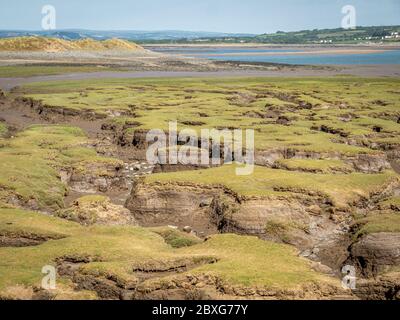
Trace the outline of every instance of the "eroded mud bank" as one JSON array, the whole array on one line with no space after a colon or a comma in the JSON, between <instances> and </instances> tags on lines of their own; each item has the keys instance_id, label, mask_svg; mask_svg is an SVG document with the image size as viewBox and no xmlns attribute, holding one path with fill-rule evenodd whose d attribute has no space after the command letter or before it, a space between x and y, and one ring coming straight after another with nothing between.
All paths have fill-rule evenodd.
<instances>
[{"instance_id":1,"label":"eroded mud bank","mask_svg":"<svg viewBox=\"0 0 400 320\"><path fill-rule=\"evenodd\" d=\"M81 113L62 108L50 107L29 99L17 99L5 102L3 97L3 105L10 103L10 108L2 110L2 117L16 132L29 124L70 123L82 127L92 140L88 146L105 155L121 159L118 164L89 164L81 170L60 170L60 180L68 186L73 197L89 194L103 194L109 196L114 203L123 204L140 226L177 226L182 229L188 225L198 237L204 238L215 233L233 233L258 236L263 239L290 244L298 248L300 255L316 262L313 266L318 272L340 275L340 268L347 263L355 264L362 279L355 294L364 299L398 299L400 278L396 272L384 275L380 274L400 264L399 233L373 233L354 240L352 231L353 212L370 210L382 199L391 195L400 187L399 181L393 182L362 199L345 207L337 206L324 194L299 192L295 190L275 190L288 192L291 196L243 197L224 187L193 184L156 184L146 184L141 176L153 173L154 168L143 162L144 151L147 145L145 138L146 132L138 130L128 133L127 129L135 128L138 123L128 123L122 127L109 125L106 117L89 112L82 118ZM105 299L166 299L170 298L187 299L191 298L202 299L223 297L268 298L321 298L344 297L345 293L332 287L313 285L298 291L282 290L268 292L254 288L234 287L222 282L218 277L182 275L174 280L169 280L167 289L164 282L152 281L179 274L204 264L216 262L211 258L198 264L179 262L163 268L146 269L132 268L137 278L132 284L116 278L82 273L80 267L95 258L77 259L66 257L57 261L60 274L71 278L79 290L92 290ZM391 163L398 160L397 146L380 145L375 147L379 152L375 154L359 154L350 156L339 153L323 153L284 149L256 151L256 164L271 168L280 168L279 159L339 159L350 165L350 172L369 174L378 173L391 168ZM8 236L1 237L0 246L13 247L38 245L50 239L31 236ZM155 168L161 172L191 170L199 168L180 166ZM35 210L39 209L35 203L21 203L16 199L13 203L18 206Z\"/></svg>"}]
</instances>

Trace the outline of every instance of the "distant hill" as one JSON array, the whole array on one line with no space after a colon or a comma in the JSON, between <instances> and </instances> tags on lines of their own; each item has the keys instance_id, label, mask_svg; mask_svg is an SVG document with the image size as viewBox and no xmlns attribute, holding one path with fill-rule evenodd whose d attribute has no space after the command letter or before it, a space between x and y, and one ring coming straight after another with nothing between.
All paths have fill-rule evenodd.
<instances>
[{"instance_id":1,"label":"distant hill","mask_svg":"<svg viewBox=\"0 0 400 320\"><path fill-rule=\"evenodd\" d=\"M263 34L251 37L238 37L234 38L230 37L223 37L207 39L206 43L254 43L277 44L345 44L380 43L388 43L395 42L400 43L400 26L374 26L372 27L358 27L355 29L344 29L340 28L332 29L325 29L305 30L293 32L289 32L277 31L276 33L268 34ZM190 41L184 40L181 42L198 43L202 43L206 39L196 39Z\"/></svg>"},{"instance_id":2,"label":"distant hill","mask_svg":"<svg viewBox=\"0 0 400 320\"><path fill-rule=\"evenodd\" d=\"M386 42L400 41L400 26L380 26L376 27L358 27L355 29L345 29L339 28L335 29L311 30L305 30L294 32L278 32L271 34L264 34L257 36L252 39L256 42L283 44L287 43L294 44L299 44L310 43L314 44L323 43L345 43Z\"/></svg>"},{"instance_id":3,"label":"distant hill","mask_svg":"<svg viewBox=\"0 0 400 320\"><path fill-rule=\"evenodd\" d=\"M41 31L24 31L0 30L0 38L18 37L25 36L38 36L56 38L68 40L75 40L87 38L98 40L103 40L117 38L126 40L146 42L151 41L173 41L181 39L193 40L197 39L208 38L235 37L251 37L256 35L243 33L237 34L214 32L203 32L171 30L161 31L99 31L87 30L73 29L71 30Z\"/></svg>"},{"instance_id":4,"label":"distant hill","mask_svg":"<svg viewBox=\"0 0 400 320\"><path fill-rule=\"evenodd\" d=\"M55 38L63 40L80 40L84 39L105 40L116 38L143 44L155 43L178 44L185 44L198 43L202 44L213 43L255 43L278 44L347 44L370 43L381 43L400 42L400 26L372 26L370 27L358 27L353 30L346 30L341 28L331 29L326 29L304 30L292 32L288 32L278 31L274 33L257 35L253 34L237 33L199 32L173 30L159 31L99 31L75 29L67 30L43 31L24 31L0 30L0 38L23 37L38 37Z\"/></svg>"},{"instance_id":5,"label":"distant hill","mask_svg":"<svg viewBox=\"0 0 400 320\"><path fill-rule=\"evenodd\" d=\"M107 50L130 51L144 50L142 47L132 42L118 39L112 39L101 41L97 41L89 38L76 40L72 41L63 39L30 36L28 37L20 37L0 39L0 51L34 51L53 52L76 51L80 50L83 51L102 51Z\"/></svg>"}]
</instances>

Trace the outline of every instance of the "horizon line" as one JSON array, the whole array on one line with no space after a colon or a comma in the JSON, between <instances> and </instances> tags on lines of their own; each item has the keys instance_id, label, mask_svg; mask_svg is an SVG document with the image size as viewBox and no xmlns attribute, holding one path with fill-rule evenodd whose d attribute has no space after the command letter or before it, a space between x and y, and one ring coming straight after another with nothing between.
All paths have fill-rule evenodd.
<instances>
[{"instance_id":1,"label":"horizon line","mask_svg":"<svg viewBox=\"0 0 400 320\"><path fill-rule=\"evenodd\" d=\"M283 32L287 33L304 31L323 30L327 30L344 29L340 27L334 27L328 28L323 28L298 29L292 31L276 30L275 32L267 33L269 32L259 33L235 32L209 31L199 30L172 29L158 29L154 30L136 29L98 29L76 28L63 28L50 30L30 29L0 29L0 32L10 31L21 32L49 32L72 31L79 31L102 32L181 32L204 33L211 33L220 34L235 35L233 34L251 35L274 34L278 32ZM400 27L397 23L393 25L364 25L356 26L356 28L381 27Z\"/></svg>"}]
</instances>

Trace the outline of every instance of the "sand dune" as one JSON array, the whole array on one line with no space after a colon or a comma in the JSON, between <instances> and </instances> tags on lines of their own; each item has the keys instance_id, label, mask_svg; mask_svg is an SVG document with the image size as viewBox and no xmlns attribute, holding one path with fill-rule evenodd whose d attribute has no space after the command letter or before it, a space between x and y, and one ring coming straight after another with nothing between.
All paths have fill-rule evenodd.
<instances>
[{"instance_id":1,"label":"sand dune","mask_svg":"<svg viewBox=\"0 0 400 320\"><path fill-rule=\"evenodd\" d=\"M18 37L16 38L0 39L0 51L29 51L50 52L83 51L102 51L106 50L139 51L144 50L142 47L132 42L118 39L111 39L103 41L98 41L91 39L83 39L72 41L54 38L36 37Z\"/></svg>"}]
</instances>

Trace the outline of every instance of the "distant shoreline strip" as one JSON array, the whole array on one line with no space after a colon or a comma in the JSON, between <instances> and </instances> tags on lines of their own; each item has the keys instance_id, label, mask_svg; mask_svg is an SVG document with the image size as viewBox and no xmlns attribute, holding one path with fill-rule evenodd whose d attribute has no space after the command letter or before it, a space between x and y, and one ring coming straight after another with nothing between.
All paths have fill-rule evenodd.
<instances>
[{"instance_id":1,"label":"distant shoreline strip","mask_svg":"<svg viewBox=\"0 0 400 320\"><path fill-rule=\"evenodd\" d=\"M279 51L275 52L247 52L213 53L179 53L179 55L188 56L193 56L200 57L204 56L211 57L237 56L281 56L304 55L335 55L358 54L368 54L381 53L391 51L396 51L392 50L376 49L378 50L327 50L307 51L303 51L283 52Z\"/></svg>"}]
</instances>

